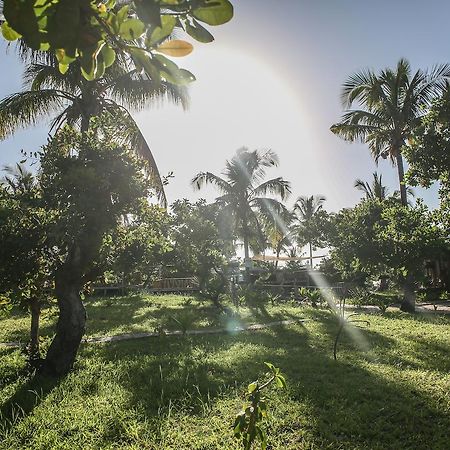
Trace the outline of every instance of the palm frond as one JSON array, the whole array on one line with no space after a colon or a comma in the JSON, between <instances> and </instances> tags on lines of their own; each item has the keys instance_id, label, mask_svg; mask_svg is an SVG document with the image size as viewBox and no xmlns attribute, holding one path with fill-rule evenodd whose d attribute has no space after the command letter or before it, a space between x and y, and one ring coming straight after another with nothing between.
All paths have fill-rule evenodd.
<instances>
[{"instance_id":1,"label":"palm frond","mask_svg":"<svg viewBox=\"0 0 450 450\"><path fill-rule=\"evenodd\" d=\"M164 185L156 162L152 152L144 136L129 112L125 108L121 107L114 103L108 102L105 106L106 111L113 115L115 119L116 125L114 129L116 142L125 144L141 158L146 162L148 171L159 202L163 207L167 207L167 200L164 189Z\"/></svg>"},{"instance_id":2,"label":"palm frond","mask_svg":"<svg viewBox=\"0 0 450 450\"><path fill-rule=\"evenodd\" d=\"M10 136L20 129L35 125L41 120L49 116L54 112L64 107L68 99L64 92L52 89L24 92L13 94L0 101L0 141Z\"/></svg>"},{"instance_id":3,"label":"palm frond","mask_svg":"<svg viewBox=\"0 0 450 450\"><path fill-rule=\"evenodd\" d=\"M210 172L200 172L192 179L191 183L195 189L200 190L204 185L211 184L218 188L220 192L226 194L230 194L232 191L232 187L227 181L220 177Z\"/></svg>"},{"instance_id":4,"label":"palm frond","mask_svg":"<svg viewBox=\"0 0 450 450\"><path fill-rule=\"evenodd\" d=\"M282 177L278 177L267 181L254 188L253 193L256 196L264 196L268 194L278 195L283 201L288 198L291 193L291 186L290 182L286 181Z\"/></svg>"}]
</instances>

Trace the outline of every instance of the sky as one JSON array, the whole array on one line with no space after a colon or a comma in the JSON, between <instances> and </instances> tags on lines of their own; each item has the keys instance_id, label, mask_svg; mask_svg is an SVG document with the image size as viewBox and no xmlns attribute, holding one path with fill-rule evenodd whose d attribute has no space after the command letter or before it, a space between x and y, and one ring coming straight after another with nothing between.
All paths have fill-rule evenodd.
<instances>
[{"instance_id":1,"label":"sky","mask_svg":"<svg viewBox=\"0 0 450 450\"><path fill-rule=\"evenodd\" d=\"M244 146L250 149L272 149L278 154L281 166L268 172L268 177L282 176L292 183L291 205L299 195L321 194L327 198L325 206L330 212L354 205L360 198L360 193L353 186L356 178L370 181L372 172L378 170L392 191L398 188L396 168L384 160L376 167L366 145L344 142L329 131L329 127L339 120L342 110L339 96L342 83L354 72L367 67L377 70L394 66L401 57L407 57L414 69L430 67L450 60L450 46L445 32L450 14L450 2L443 0L376 0L234 0L235 16L229 24L211 29L216 39L212 44L196 44L192 54L175 62L192 71L198 79L190 88L190 108L184 112L179 106L166 104L137 113L135 117L153 152L162 176L172 171L174 175L166 189L169 203L178 198L198 199L203 196L212 201L217 193L213 189L195 192L189 181L200 171L209 171L219 174L236 150ZM0 166L17 162L20 158L20 149L35 150L47 140L48 122L44 121L34 129L19 132L12 138L0 143ZM6 51L5 42L0 42L0 98L22 89L22 65L12 50ZM436 187L426 190L414 189L432 208L438 204Z\"/></svg>"}]
</instances>

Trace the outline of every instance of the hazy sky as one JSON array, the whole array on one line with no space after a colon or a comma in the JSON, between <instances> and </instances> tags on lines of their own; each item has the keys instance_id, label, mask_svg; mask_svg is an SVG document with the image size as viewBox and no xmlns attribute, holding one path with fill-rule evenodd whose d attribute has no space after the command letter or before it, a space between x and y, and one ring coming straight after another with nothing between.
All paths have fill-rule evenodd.
<instances>
[{"instance_id":1,"label":"hazy sky","mask_svg":"<svg viewBox=\"0 0 450 450\"><path fill-rule=\"evenodd\" d=\"M433 0L278 0L235 0L235 18L229 24L212 30L217 42L207 45L197 44L193 54L176 62L196 73L197 81L191 88L191 106L187 112L170 104L135 115L153 151L162 175L172 171L175 175L167 189L169 202L181 197L193 199L203 196L214 198L213 191L194 192L189 182L197 172L205 170L219 173L239 147L272 148L280 157L280 167L269 174L273 176L281 175L293 183L293 199L299 195L324 194L327 198L327 209L334 210L355 204L360 196L353 186L355 178L369 179L376 168L365 145L346 143L330 133L329 126L338 120L342 112L339 97L341 83L354 71L367 67L378 69L395 65L400 57L407 57L414 68L424 68L450 60L450 46L447 34L450 2ZM34 150L46 140L47 126L45 122L39 128L18 133L13 139L0 143L0 165L11 164L20 158L19 149ZM5 44L1 43L0 97L20 89L22 68L12 50L6 55ZM383 160L378 169L392 190L397 188L396 169ZM428 191L416 190L432 207L437 204L436 188Z\"/></svg>"}]
</instances>

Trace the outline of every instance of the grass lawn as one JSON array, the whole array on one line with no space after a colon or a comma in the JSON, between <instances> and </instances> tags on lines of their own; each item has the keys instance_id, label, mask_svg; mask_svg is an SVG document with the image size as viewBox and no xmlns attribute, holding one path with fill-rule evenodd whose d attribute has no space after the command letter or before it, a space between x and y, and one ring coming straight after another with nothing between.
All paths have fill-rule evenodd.
<instances>
[{"instance_id":1,"label":"grass lawn","mask_svg":"<svg viewBox=\"0 0 450 450\"><path fill-rule=\"evenodd\" d=\"M18 350L0 348L0 401L4 417L0 421L0 449L140 449L240 449L239 444L232 436L231 424L242 403L242 394L247 384L265 373L263 361L270 361L282 369L288 384L286 391L274 389L268 393L270 414L266 422L271 449L408 449L445 450L449 448L450 412L450 317L437 315L414 316L393 312L360 316L370 321L370 326L361 329L355 337L364 341L369 348L363 351L347 332L342 338L336 362L331 353L338 324L330 311L286 305L278 306L268 304L253 308L241 308L236 319L244 323L267 322L284 318L307 318L305 323L237 334L194 336L166 336L105 344L83 345L74 371L58 382L47 379L28 380L23 372L24 358ZM179 328L171 316L188 325L189 329L225 325L226 317L208 304L176 296L137 296L132 298L88 299L86 303L89 317L88 336L97 336L153 330L161 326ZM0 341L25 340L29 319L15 313L11 318L0 320ZM56 318L52 309L44 312L43 335L49 335Z\"/></svg>"}]
</instances>

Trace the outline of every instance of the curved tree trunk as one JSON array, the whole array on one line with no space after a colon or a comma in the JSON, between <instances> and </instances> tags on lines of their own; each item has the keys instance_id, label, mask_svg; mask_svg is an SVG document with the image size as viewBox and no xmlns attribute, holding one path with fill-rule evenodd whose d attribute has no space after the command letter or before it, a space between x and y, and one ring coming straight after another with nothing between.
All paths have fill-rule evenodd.
<instances>
[{"instance_id":1,"label":"curved tree trunk","mask_svg":"<svg viewBox=\"0 0 450 450\"><path fill-rule=\"evenodd\" d=\"M398 173L400 189L401 200L401 204L404 206L408 206L407 193L406 186L404 183L404 172L403 159L401 153L398 151L396 154L396 161Z\"/></svg>"},{"instance_id":2,"label":"curved tree trunk","mask_svg":"<svg viewBox=\"0 0 450 450\"><path fill-rule=\"evenodd\" d=\"M85 331L86 313L80 294L83 284L80 263L79 248L77 247L68 255L68 260L57 272L55 278L55 292L57 299L60 312L56 330L56 334L48 350L45 362L45 369L51 373L58 376L64 375L72 369L78 349Z\"/></svg>"}]
</instances>

